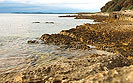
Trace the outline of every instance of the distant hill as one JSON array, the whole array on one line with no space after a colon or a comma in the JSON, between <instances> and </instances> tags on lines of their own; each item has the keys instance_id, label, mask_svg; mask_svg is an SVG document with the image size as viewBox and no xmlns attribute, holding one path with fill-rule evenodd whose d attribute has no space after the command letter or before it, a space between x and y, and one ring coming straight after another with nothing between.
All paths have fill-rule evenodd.
<instances>
[{"instance_id":1,"label":"distant hill","mask_svg":"<svg viewBox=\"0 0 133 83\"><path fill-rule=\"evenodd\" d=\"M124 10L133 10L133 0L111 0L113 1L109 1L109 2L105 4L106 5L101 8L101 12L110 12Z\"/></svg>"},{"instance_id":2,"label":"distant hill","mask_svg":"<svg viewBox=\"0 0 133 83\"><path fill-rule=\"evenodd\" d=\"M11 12L14 14L77 14L75 13L58 13L46 12Z\"/></svg>"}]
</instances>

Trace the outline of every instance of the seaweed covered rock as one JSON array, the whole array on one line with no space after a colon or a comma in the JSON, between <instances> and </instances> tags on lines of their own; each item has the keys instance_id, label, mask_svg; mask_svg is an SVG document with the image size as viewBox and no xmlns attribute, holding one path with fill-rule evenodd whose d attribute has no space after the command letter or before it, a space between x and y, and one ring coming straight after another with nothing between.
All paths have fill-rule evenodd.
<instances>
[{"instance_id":1,"label":"seaweed covered rock","mask_svg":"<svg viewBox=\"0 0 133 83\"><path fill-rule=\"evenodd\" d=\"M132 26L132 22L122 22L118 21L120 22L115 23L117 22L109 23L93 24L83 24L85 25L78 26L74 29L75 28L68 30L64 30L59 33L62 35L68 36L74 38L79 41L87 45L92 45L97 46L98 49L105 50L113 52L116 52L121 54L125 56L133 56L132 49L133 51L132 45L133 45L132 41L133 43L133 33ZM120 25L122 26L119 26Z\"/></svg>"},{"instance_id":2,"label":"seaweed covered rock","mask_svg":"<svg viewBox=\"0 0 133 83\"><path fill-rule=\"evenodd\" d=\"M57 45L61 45L65 48L70 48L83 49L90 49L88 48L90 47L85 44L77 40L77 39L70 36L59 34L55 34L47 35L49 34L45 34L41 36L43 37L39 38L44 41L45 44L52 44Z\"/></svg>"}]
</instances>

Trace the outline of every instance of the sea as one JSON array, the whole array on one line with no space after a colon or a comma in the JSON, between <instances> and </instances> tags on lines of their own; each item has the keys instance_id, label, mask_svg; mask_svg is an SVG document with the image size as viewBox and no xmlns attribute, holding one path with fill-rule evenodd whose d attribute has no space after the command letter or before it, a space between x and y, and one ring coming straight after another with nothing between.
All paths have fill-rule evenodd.
<instances>
[{"instance_id":1,"label":"sea","mask_svg":"<svg viewBox=\"0 0 133 83\"><path fill-rule=\"evenodd\" d=\"M57 16L64 16L68 14L0 14L0 74L5 73L7 73L15 70L20 71L26 68L30 63L32 61L27 58L34 57L40 55L47 55L51 54L57 56L66 56L77 55L77 54L81 55L82 54L81 52L83 51L74 51L72 52L68 50L60 50L58 46L41 44L28 44L27 41L30 40L38 39L44 34L56 34L63 30L68 30L72 28L74 28L78 25L81 25L85 23L94 23L93 20L87 19L74 19L74 17L62 17L62 18ZM55 22L53 23L45 23L47 22ZM41 22L39 23L33 23L35 22Z\"/></svg>"},{"instance_id":2,"label":"sea","mask_svg":"<svg viewBox=\"0 0 133 83\"><path fill-rule=\"evenodd\" d=\"M82 24L87 23L95 24L96 23L92 21L94 20L86 19L74 19L74 17L58 17L61 16L65 16L69 14L0 14L0 74L12 72L19 72L23 71L32 66L35 66L37 61L37 57L44 57L45 55L46 59L43 61L45 65L46 60L47 61L54 59L58 57L65 57L78 56L94 54L112 54L110 53L105 51L97 50L95 46L87 45L89 46L93 49L91 50L85 50L65 49L59 47L61 46L56 46L51 44L47 45L48 44L42 44L40 40L38 39L44 34L56 34L63 30L68 30ZM29 44L26 42L30 40L37 40L41 43L37 44ZM70 14L68 15L73 15L71 14ZM40 23L35 23L38 22ZM48 23L51 22L53 23Z\"/></svg>"}]
</instances>

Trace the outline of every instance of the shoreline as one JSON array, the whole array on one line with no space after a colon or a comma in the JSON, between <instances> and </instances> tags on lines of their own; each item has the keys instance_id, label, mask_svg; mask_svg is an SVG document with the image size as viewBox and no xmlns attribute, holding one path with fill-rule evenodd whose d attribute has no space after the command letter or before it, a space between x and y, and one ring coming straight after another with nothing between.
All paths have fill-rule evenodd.
<instances>
[{"instance_id":1,"label":"shoreline","mask_svg":"<svg viewBox=\"0 0 133 83\"><path fill-rule=\"evenodd\" d=\"M109 54L111 55L103 54L102 55L96 54L84 55L76 57L77 56L65 57L59 57L53 58L53 59L46 62L42 62L47 58L47 55L44 55L37 57L36 62L37 62L35 66L30 68L23 72L17 73L12 73L1 75L0 76L1 80L4 82L11 82L13 83L18 82L22 83L22 82L26 83L31 82L36 82L57 83L79 83L83 82L87 83L91 81L94 82L133 82L132 78L133 68L133 56L132 49L133 51L132 45L133 37L132 33L133 33L132 27L133 29L133 22L129 20L122 19L112 17L108 16L95 15L91 16L86 16L81 18L92 19L93 19L98 22L100 22L101 23L91 24L87 23L68 30L62 30L60 33L56 34L44 34L40 39L46 44L51 44L59 46L64 49L75 49L88 50L88 51L92 49L91 46L96 46L96 49L100 50L104 50L113 53L117 53L115 54ZM54 56L50 55L48 56L52 57ZM3 80L2 77L6 77ZM12 78L8 78L12 76ZM125 76L127 76L127 80L126 78Z\"/></svg>"},{"instance_id":2,"label":"shoreline","mask_svg":"<svg viewBox=\"0 0 133 83\"><path fill-rule=\"evenodd\" d=\"M118 48L125 49L130 53L130 51L132 44L132 40L133 34L132 36L133 30L132 31L133 23L133 22L129 20L121 19L124 17L118 18L114 18L109 16L103 15L98 14L100 15L94 14L96 15L89 16L85 19L94 19L94 21L99 22L101 23L91 24L89 24L89 23L78 26L75 27L77 28L73 28L68 30L62 30L60 33L56 34L44 34L40 39L46 44L62 45L66 45L66 48L86 49L90 50L89 49L91 48L87 45L90 45L98 47L98 49L103 50L110 49L110 51L113 47L114 52L122 53L123 52L118 50L121 50ZM84 17L80 19L83 19L88 16L84 16L86 17L82 16ZM132 57L132 53L128 55L131 55ZM130 49L127 48L129 47Z\"/></svg>"}]
</instances>

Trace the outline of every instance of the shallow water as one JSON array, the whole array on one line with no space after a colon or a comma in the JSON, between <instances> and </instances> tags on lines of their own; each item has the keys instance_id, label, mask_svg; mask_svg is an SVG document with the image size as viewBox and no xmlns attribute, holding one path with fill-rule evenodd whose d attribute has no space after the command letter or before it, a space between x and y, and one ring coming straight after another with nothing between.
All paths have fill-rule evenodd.
<instances>
[{"instance_id":1,"label":"shallow water","mask_svg":"<svg viewBox=\"0 0 133 83\"><path fill-rule=\"evenodd\" d=\"M39 38L42 34L47 33L47 34L58 33L62 30L67 30L78 25L80 25L84 23L93 23L93 20L85 19L64 18L59 18L58 16L62 14L0 14L0 73L13 71L15 70L20 71L26 68L31 64L32 60L31 56L32 57L34 57L40 55L45 55L49 54L59 56L70 56L79 55L77 56L83 55L87 55L91 53L98 53L102 54L106 53L106 52L95 50L96 49L89 51L78 50L62 49L57 46L41 44L27 44L27 41L33 39ZM54 24L47 24L44 22L54 22ZM39 23L32 23L34 22L41 22Z\"/></svg>"},{"instance_id":2,"label":"shallow water","mask_svg":"<svg viewBox=\"0 0 133 83\"><path fill-rule=\"evenodd\" d=\"M47 33L47 34L58 33L62 30L66 30L81 24L86 23L93 23L93 20L85 19L74 19L73 17L71 18L61 18L57 17L63 14L61 14L0 14L0 73L5 72L16 69L20 70L21 69L22 69L30 64L31 60L27 60L27 58L41 54L50 54L57 55L61 56L70 55L70 53L68 54L63 51L56 46L51 45L31 44L27 44L27 42L28 40L37 38L41 37L42 34ZM44 22L54 22L54 24L47 24ZM39 23L32 23L34 22L41 22ZM63 15L65 15L64 13Z\"/></svg>"}]
</instances>

